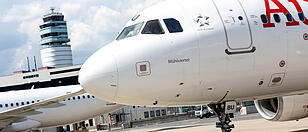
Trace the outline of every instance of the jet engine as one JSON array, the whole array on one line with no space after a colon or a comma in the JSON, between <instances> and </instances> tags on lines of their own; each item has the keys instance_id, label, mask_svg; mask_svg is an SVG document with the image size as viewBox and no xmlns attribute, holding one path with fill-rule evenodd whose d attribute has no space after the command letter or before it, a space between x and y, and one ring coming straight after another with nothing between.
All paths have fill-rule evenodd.
<instances>
[{"instance_id":1,"label":"jet engine","mask_svg":"<svg viewBox=\"0 0 308 132\"><path fill-rule=\"evenodd\" d=\"M41 124L40 122L32 120L27 119L27 120L22 121L17 123L14 123L6 128L5 128L1 131L0 132L18 132L27 130L32 128L36 128L40 126Z\"/></svg>"},{"instance_id":2,"label":"jet engine","mask_svg":"<svg viewBox=\"0 0 308 132\"><path fill-rule=\"evenodd\" d=\"M262 117L268 120L275 121L286 121L302 119L303 118L308 117L308 94L304 94L306 95L299 95L280 97L270 99L258 100L254 101L256 106L257 110Z\"/></svg>"}]
</instances>

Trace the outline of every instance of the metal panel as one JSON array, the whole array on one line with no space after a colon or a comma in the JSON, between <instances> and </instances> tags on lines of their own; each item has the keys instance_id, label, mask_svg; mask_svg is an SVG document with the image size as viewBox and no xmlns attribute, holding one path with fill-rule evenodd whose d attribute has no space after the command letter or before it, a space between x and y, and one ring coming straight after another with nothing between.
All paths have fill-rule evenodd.
<instances>
[{"instance_id":1,"label":"metal panel","mask_svg":"<svg viewBox=\"0 0 308 132\"><path fill-rule=\"evenodd\" d=\"M249 49L252 45L251 29L246 14L238 0L213 0L216 5L217 8L221 18L224 24L227 40L227 44L229 49L234 50Z\"/></svg>"}]
</instances>

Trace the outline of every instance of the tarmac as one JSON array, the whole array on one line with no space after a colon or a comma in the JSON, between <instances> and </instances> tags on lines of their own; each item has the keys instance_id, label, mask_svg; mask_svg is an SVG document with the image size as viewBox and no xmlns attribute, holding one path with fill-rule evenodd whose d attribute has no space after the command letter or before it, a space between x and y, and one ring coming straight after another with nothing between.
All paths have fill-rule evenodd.
<instances>
[{"instance_id":1,"label":"tarmac","mask_svg":"<svg viewBox=\"0 0 308 132\"><path fill-rule=\"evenodd\" d=\"M236 116L231 123L235 125L235 127L232 132L308 132L308 118L297 121L280 122L276 122L268 121L264 119L258 114L250 114L252 115L247 115L243 116L237 115ZM215 127L215 122L219 120L215 118L210 118L208 119L196 119L181 121L167 123L151 125L137 128L134 128L122 130L116 130L113 132L122 132L120 131L129 132L221 132L221 130Z\"/></svg>"}]
</instances>

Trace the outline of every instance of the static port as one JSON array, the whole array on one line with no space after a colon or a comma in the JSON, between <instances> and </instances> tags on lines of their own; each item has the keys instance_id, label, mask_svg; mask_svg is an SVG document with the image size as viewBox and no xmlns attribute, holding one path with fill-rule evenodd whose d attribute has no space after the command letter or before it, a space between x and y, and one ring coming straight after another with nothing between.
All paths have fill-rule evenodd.
<instances>
[{"instance_id":1,"label":"static port","mask_svg":"<svg viewBox=\"0 0 308 132\"><path fill-rule=\"evenodd\" d=\"M260 86L264 84L264 81L260 81L259 84Z\"/></svg>"}]
</instances>

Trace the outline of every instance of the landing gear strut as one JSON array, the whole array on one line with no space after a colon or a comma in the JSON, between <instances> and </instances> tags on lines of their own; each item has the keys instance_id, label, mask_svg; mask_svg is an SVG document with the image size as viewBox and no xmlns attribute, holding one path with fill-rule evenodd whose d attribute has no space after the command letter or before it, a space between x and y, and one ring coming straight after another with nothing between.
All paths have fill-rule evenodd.
<instances>
[{"instance_id":1,"label":"landing gear strut","mask_svg":"<svg viewBox=\"0 0 308 132\"><path fill-rule=\"evenodd\" d=\"M218 117L218 118L220 122L216 122L216 126L217 128L221 128L222 132L231 132L232 130L233 127L234 129L234 124L231 124L230 126L231 120L231 118L234 118L234 114L232 113L226 113L225 108L225 107L229 107L225 105L227 104L225 103L222 103L218 104L210 104L209 107L212 108L212 109Z\"/></svg>"}]
</instances>

